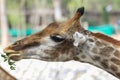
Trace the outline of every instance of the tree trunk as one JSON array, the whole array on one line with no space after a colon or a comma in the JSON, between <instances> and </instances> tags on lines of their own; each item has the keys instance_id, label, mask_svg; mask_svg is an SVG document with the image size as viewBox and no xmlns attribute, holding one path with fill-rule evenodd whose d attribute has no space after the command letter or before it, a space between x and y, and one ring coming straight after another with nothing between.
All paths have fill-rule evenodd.
<instances>
[{"instance_id":1,"label":"tree trunk","mask_svg":"<svg viewBox=\"0 0 120 80\"><path fill-rule=\"evenodd\" d=\"M8 30L7 19L5 5L5 0L0 0L0 24L2 33L1 37L2 36L1 42L3 47L7 46L8 44Z\"/></svg>"},{"instance_id":2,"label":"tree trunk","mask_svg":"<svg viewBox=\"0 0 120 80\"><path fill-rule=\"evenodd\" d=\"M62 19L62 15L61 4L61 0L55 0L53 1L54 5L54 9L55 19L56 21L60 21Z\"/></svg>"}]
</instances>

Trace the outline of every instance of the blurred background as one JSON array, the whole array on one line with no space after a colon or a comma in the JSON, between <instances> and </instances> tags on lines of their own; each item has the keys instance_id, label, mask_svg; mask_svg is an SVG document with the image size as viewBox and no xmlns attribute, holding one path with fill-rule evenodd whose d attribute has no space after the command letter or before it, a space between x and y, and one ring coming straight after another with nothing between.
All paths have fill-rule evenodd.
<instances>
[{"instance_id":1,"label":"blurred background","mask_svg":"<svg viewBox=\"0 0 120 80\"><path fill-rule=\"evenodd\" d=\"M50 23L55 21L62 22L67 20L73 16L76 11L78 7L84 6L85 8L85 13L81 20L82 24L84 28L93 32L101 32L107 35L115 38L119 40L120 38L120 0L0 0L0 51L2 55L2 49L15 41L22 38L37 32L40 31ZM86 64L79 63L74 61L66 63L48 63L43 61L35 60L22 60L18 62L16 62L16 69L15 71L11 71L6 63L4 63L0 56L0 65L1 73L0 75L4 73L9 73L2 76L0 76L0 78L6 75L11 76L19 80L89 80L118 80L112 76L104 71L90 65ZM8 79L4 79L2 80L6 80ZM72 68L71 65L73 66ZM77 65L75 66L72 65Z\"/></svg>"}]
</instances>

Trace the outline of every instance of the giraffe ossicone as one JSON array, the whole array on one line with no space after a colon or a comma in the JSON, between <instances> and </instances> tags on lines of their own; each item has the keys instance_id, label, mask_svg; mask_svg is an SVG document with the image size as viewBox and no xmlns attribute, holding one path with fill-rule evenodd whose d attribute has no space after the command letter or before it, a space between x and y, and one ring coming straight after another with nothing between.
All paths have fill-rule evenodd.
<instances>
[{"instance_id":1,"label":"giraffe ossicone","mask_svg":"<svg viewBox=\"0 0 120 80\"><path fill-rule=\"evenodd\" d=\"M85 43L87 39L86 38L84 35L79 32L75 32L73 35L74 42L73 43L74 46L78 47L78 45Z\"/></svg>"}]
</instances>

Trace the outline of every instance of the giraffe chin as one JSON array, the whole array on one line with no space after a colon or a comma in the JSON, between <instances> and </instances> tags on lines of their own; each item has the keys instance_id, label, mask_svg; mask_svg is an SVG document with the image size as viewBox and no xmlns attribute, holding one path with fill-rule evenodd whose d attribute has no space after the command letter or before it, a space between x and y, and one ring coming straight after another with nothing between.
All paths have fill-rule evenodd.
<instances>
[{"instance_id":1,"label":"giraffe chin","mask_svg":"<svg viewBox=\"0 0 120 80\"><path fill-rule=\"evenodd\" d=\"M15 54L8 56L9 58L15 61L18 61L22 59L23 58L19 55L13 55Z\"/></svg>"}]
</instances>

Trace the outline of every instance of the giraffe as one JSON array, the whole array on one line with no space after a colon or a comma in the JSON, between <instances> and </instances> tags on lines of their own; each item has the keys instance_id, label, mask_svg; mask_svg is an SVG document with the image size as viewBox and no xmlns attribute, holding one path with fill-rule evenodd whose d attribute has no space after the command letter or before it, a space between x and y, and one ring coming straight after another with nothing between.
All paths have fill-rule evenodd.
<instances>
[{"instance_id":1,"label":"giraffe","mask_svg":"<svg viewBox=\"0 0 120 80\"><path fill-rule=\"evenodd\" d=\"M44 29L40 32L36 33L17 41L4 49L4 53L11 59L17 61L23 59L37 59L46 61L50 61L55 62L60 61L65 62L63 61L75 60L80 62L87 63L91 64L104 70L111 74L120 79L120 52L116 46L118 46L119 41L107 36L100 33L94 33L84 29L81 25L79 20L84 13L84 7L80 7L82 8L78 8L78 9L73 17L67 21L63 23L54 22L50 24Z\"/></svg>"}]
</instances>

